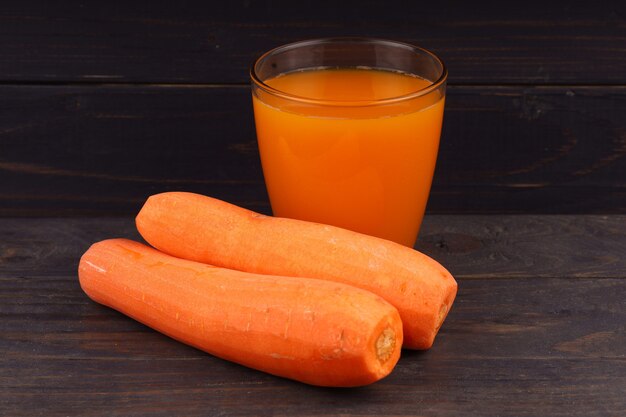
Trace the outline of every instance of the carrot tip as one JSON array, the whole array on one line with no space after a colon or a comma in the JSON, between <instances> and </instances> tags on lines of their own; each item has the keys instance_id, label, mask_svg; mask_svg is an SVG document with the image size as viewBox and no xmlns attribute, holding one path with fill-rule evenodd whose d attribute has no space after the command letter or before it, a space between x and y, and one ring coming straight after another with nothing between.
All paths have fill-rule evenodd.
<instances>
[{"instance_id":1,"label":"carrot tip","mask_svg":"<svg viewBox=\"0 0 626 417\"><path fill-rule=\"evenodd\" d=\"M384 330L383 330L376 341L376 352L379 362L383 364L391 357L396 345L396 336L394 330L390 327L388 327Z\"/></svg>"}]
</instances>

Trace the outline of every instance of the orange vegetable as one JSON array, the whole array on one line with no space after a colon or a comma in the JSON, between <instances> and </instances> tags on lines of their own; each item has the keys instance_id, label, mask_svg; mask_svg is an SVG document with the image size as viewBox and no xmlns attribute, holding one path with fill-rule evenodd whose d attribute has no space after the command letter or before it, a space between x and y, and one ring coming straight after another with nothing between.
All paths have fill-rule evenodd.
<instances>
[{"instance_id":1,"label":"orange vegetable","mask_svg":"<svg viewBox=\"0 0 626 417\"><path fill-rule=\"evenodd\" d=\"M149 198L138 215L136 221L139 232L152 245L162 251L174 256L234 269L255 273L318 278L349 284L372 292L384 298L398 309L404 325L404 347L418 349L430 348L438 331L451 307L457 292L457 283L447 270L434 260L417 251L389 241L331 226L290 219L264 216L222 201L192 193L172 192L155 195Z\"/></svg>"},{"instance_id":2,"label":"orange vegetable","mask_svg":"<svg viewBox=\"0 0 626 417\"><path fill-rule=\"evenodd\" d=\"M220 268L172 257L139 243L123 239L111 239L94 244L81 258L79 269L80 284L87 295L95 301L115 309L173 338L219 357L273 374L320 386L357 386L372 383L388 375L399 359L402 341L402 324L397 310L379 296L347 285L322 280L252 274Z\"/></svg>"}]
</instances>

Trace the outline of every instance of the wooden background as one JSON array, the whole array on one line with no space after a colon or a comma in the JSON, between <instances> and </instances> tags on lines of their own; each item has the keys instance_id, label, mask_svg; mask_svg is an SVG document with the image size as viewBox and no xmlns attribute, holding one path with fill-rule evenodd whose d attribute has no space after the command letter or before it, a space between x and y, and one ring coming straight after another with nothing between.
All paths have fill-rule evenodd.
<instances>
[{"instance_id":1,"label":"wooden background","mask_svg":"<svg viewBox=\"0 0 626 417\"><path fill-rule=\"evenodd\" d=\"M416 43L439 54L449 67L450 77L442 142L428 212L438 213L626 213L626 2L512 2L358 2L296 2L230 1L221 3L146 1L110 1L5 1L0 4L0 216L133 215L148 195L165 190L186 190L204 193L268 213L269 209L255 140L247 68L258 54L284 43L307 38L343 35L384 37Z\"/></svg>"}]
</instances>

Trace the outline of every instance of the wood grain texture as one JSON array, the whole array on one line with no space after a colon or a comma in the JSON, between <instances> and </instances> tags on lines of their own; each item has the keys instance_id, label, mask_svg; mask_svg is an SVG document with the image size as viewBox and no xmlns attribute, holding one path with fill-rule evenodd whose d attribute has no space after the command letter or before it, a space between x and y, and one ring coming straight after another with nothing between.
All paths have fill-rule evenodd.
<instances>
[{"instance_id":1,"label":"wood grain texture","mask_svg":"<svg viewBox=\"0 0 626 417\"><path fill-rule=\"evenodd\" d=\"M303 39L332 36L363 36L399 39L421 45L439 54L450 67L450 83L626 84L626 8L621 1L605 1L600 5L590 2L550 2L531 0L523 3L502 5L487 1L476 1L464 5L457 2L398 2L384 6L375 1L361 1L358 6L341 2L275 2L239 0L220 3L218 7L211 2L181 1L174 8L168 2L136 1L129 4L88 1L65 1L59 4L40 1L27 0L18 2L3 2L0 8L0 24L2 39L0 43L0 80L26 82L87 82L238 83L247 82L249 64L263 52L284 43Z\"/></svg>"},{"instance_id":2,"label":"wood grain texture","mask_svg":"<svg viewBox=\"0 0 626 417\"><path fill-rule=\"evenodd\" d=\"M147 195L168 190L186 190L207 194L267 213L269 209L256 142L249 89L242 87L103 86L0 86L0 215L126 215L136 212ZM626 213L626 88L592 87L449 87L438 165L428 209L432 213Z\"/></svg>"},{"instance_id":3,"label":"wood grain texture","mask_svg":"<svg viewBox=\"0 0 626 417\"><path fill-rule=\"evenodd\" d=\"M140 1L122 5L91 1L69 1L54 5L38 0L1 3L0 9L0 216L130 215L147 195L166 190L186 190L209 194L268 214L270 210L257 152L247 82L247 70L254 57L279 44L304 38L345 35L387 37L421 44L443 56L450 70L450 84L440 156L428 210L432 213L626 213L626 2L610 1L602 4L534 1L503 7L482 0L461 5L446 1L426 5L410 1L388 6L390 13L381 13L380 2L362 1L356 9L345 3L277 2L231 1L215 7L209 2L184 1L173 8L169 3Z\"/></svg>"},{"instance_id":4,"label":"wood grain texture","mask_svg":"<svg viewBox=\"0 0 626 417\"><path fill-rule=\"evenodd\" d=\"M625 231L626 215L602 216L594 215L429 215L425 217L416 248L444 264L456 278L463 280L476 279L557 278L620 278L626 276L626 235ZM0 278L23 277L31 275L66 275L75 273L80 256L95 242L104 239L121 237L142 241L131 218L0 218Z\"/></svg>"},{"instance_id":5,"label":"wood grain texture","mask_svg":"<svg viewBox=\"0 0 626 417\"><path fill-rule=\"evenodd\" d=\"M109 415L163 416L240 415L244 416L317 415L544 416L619 416L626 407L623 393L626 386L626 310L622 307L626 294L626 267L623 257L626 235L625 216L448 216L427 216L418 247L443 262L459 277L459 294L432 350L425 352L405 352L394 372L380 383L358 389L327 389L311 387L254 371L213 357L169 339L116 312L92 302L80 291L76 271L79 256L94 241L115 236L138 238L131 218L0 219L0 352L0 415L21 416Z\"/></svg>"},{"instance_id":6,"label":"wood grain texture","mask_svg":"<svg viewBox=\"0 0 626 417\"><path fill-rule=\"evenodd\" d=\"M1 411L7 415L53 415L71 414L92 415L353 415L494 415L617 416L625 405L622 394L625 380L623 310L619 306L625 294L624 280L570 280L470 281L461 286L459 302L451 313L433 350L426 353L405 352L393 375L379 383L362 389L336 390L314 388L270 376L219 360L162 336L117 313L93 303L80 293L74 277L34 277L22 281L19 290L33 295L8 292L14 300L2 305L3 349L5 356L0 362L3 385Z\"/></svg>"},{"instance_id":7,"label":"wood grain texture","mask_svg":"<svg viewBox=\"0 0 626 417\"><path fill-rule=\"evenodd\" d=\"M462 279L567 277L572 278L597 277L626 277L626 216L603 216L551 215L547 216L521 215L432 215L426 217L415 248L445 264L455 277Z\"/></svg>"},{"instance_id":8,"label":"wood grain texture","mask_svg":"<svg viewBox=\"0 0 626 417\"><path fill-rule=\"evenodd\" d=\"M626 338L623 302L626 292L626 279L498 279L461 281L458 299L431 352L405 352L392 375L377 384L360 389L337 390L309 387L228 363L173 341L109 309L92 303L80 290L75 274L2 278L0 358L0 412L4 415L78 415L189 415L365 415L502 416L618 416L626 405L622 392L626 384Z\"/></svg>"}]
</instances>

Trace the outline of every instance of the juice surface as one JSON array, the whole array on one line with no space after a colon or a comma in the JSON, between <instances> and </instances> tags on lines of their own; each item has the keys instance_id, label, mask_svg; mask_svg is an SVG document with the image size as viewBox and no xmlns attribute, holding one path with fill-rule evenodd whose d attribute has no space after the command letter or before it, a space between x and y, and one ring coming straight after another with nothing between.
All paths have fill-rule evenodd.
<instances>
[{"instance_id":1,"label":"juice surface","mask_svg":"<svg viewBox=\"0 0 626 417\"><path fill-rule=\"evenodd\" d=\"M418 98L394 101L381 105L372 102L410 94L432 84L423 79L395 72L369 69L318 69L290 73L265 81L267 85L292 95L326 101L322 103L284 99L264 92L253 96L257 134L266 184L275 216L295 218L334 225L395 241L413 247L421 223L429 192L436 160L443 114L444 98L438 90Z\"/></svg>"}]
</instances>

